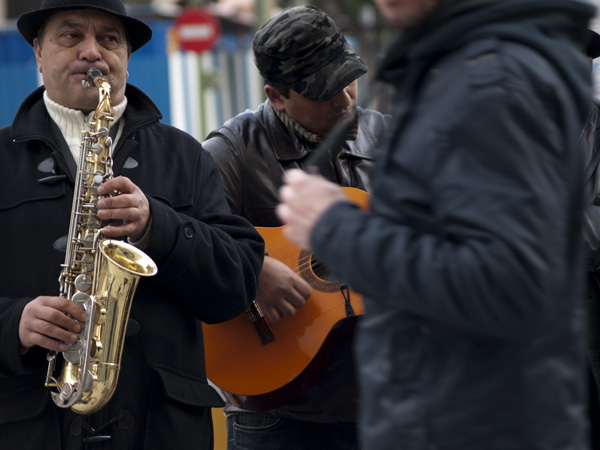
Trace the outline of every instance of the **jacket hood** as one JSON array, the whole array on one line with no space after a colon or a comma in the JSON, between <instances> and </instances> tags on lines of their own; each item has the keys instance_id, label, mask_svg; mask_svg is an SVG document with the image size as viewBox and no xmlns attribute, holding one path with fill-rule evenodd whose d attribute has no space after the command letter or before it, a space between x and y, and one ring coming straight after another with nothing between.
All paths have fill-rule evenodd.
<instances>
[{"instance_id":1,"label":"jacket hood","mask_svg":"<svg viewBox=\"0 0 600 450\"><path fill-rule=\"evenodd\" d=\"M379 79L393 83L398 81L401 74L410 66L434 61L445 54L477 39L490 38L515 41L533 48L549 60L557 67L569 67L572 59L581 57L572 53L573 44L579 46L583 52L588 22L595 12L595 7L584 0L443 0L432 15L416 26L401 33L392 44L379 69Z\"/></svg>"}]
</instances>

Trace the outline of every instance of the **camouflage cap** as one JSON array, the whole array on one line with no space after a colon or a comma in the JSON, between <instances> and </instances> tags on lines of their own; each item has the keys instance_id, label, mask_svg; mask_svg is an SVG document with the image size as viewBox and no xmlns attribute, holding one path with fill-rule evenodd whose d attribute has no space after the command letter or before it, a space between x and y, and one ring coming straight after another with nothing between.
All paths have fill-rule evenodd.
<instances>
[{"instance_id":1,"label":"camouflage cap","mask_svg":"<svg viewBox=\"0 0 600 450\"><path fill-rule=\"evenodd\" d=\"M367 66L349 45L338 26L321 10L313 6L306 5L285 10L270 20L257 31L253 39L253 47L255 64L266 82L277 88L290 88L310 100L321 101L330 99L352 82L367 72Z\"/></svg>"}]
</instances>

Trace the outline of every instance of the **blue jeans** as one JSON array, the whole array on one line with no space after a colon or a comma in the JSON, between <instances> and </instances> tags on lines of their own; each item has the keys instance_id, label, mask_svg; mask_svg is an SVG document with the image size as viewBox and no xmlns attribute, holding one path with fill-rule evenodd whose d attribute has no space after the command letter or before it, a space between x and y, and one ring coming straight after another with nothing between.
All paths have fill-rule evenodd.
<instances>
[{"instance_id":1,"label":"blue jeans","mask_svg":"<svg viewBox=\"0 0 600 450\"><path fill-rule=\"evenodd\" d=\"M341 423L327 424L295 420L290 418L272 417L264 413L236 413L227 417L228 446L226 450L359 450L356 423Z\"/></svg>"}]
</instances>

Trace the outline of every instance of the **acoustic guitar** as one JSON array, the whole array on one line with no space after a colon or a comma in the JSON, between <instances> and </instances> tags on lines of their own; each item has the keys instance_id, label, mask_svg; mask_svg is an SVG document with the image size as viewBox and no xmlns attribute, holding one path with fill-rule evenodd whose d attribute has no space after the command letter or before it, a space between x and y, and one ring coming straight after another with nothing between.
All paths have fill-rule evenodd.
<instances>
[{"instance_id":1,"label":"acoustic guitar","mask_svg":"<svg viewBox=\"0 0 600 450\"><path fill-rule=\"evenodd\" d=\"M257 227L258 231L264 238L269 255L285 263L312 286L313 291L306 304L290 317L285 317L274 323L263 316L257 304L253 302L243 314L231 320L217 324L203 324L207 376L210 381L221 389L231 403L246 410L260 411L274 408L290 402L304 393L319 376L327 364L344 335L352 331L356 318L365 312L361 296L332 276L331 272L310 253L290 242L283 234L284 227ZM369 197L366 192L353 188L342 188L349 199L366 209Z\"/></svg>"}]
</instances>

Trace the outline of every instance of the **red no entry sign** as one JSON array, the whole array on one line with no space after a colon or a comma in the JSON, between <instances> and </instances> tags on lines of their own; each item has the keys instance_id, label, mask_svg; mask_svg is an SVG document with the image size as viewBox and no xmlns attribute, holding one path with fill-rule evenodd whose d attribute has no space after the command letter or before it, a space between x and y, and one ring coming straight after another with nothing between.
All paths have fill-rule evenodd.
<instances>
[{"instance_id":1,"label":"red no entry sign","mask_svg":"<svg viewBox=\"0 0 600 450\"><path fill-rule=\"evenodd\" d=\"M175 20L175 27L181 47L188 51L202 52L211 48L219 37L220 31L220 25L218 20L212 15L202 8L190 8L184 10L182 14Z\"/></svg>"}]
</instances>

